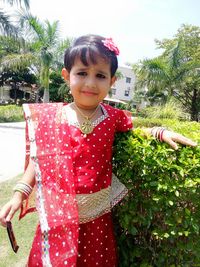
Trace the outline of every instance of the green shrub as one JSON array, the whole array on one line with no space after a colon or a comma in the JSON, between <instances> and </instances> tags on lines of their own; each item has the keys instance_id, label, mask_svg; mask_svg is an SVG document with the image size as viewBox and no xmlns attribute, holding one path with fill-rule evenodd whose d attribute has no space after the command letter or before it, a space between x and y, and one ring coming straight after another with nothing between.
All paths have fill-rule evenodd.
<instances>
[{"instance_id":1,"label":"green shrub","mask_svg":"<svg viewBox=\"0 0 200 267\"><path fill-rule=\"evenodd\" d=\"M22 107L14 105L8 105L4 106L0 106L0 122L16 122L23 121L24 119Z\"/></svg>"},{"instance_id":2,"label":"green shrub","mask_svg":"<svg viewBox=\"0 0 200 267\"><path fill-rule=\"evenodd\" d=\"M171 100L164 105L159 105L148 107L144 109L141 110L140 115L140 116L148 118L161 119L176 119L185 120L189 119L190 115L185 112L183 108L177 101Z\"/></svg>"},{"instance_id":3,"label":"green shrub","mask_svg":"<svg viewBox=\"0 0 200 267\"><path fill-rule=\"evenodd\" d=\"M117 136L114 148L114 155L113 164L114 172L117 176L126 186L129 190L129 194L120 205L116 206L113 212L115 220L115 228L117 236L120 258L120 267L139 266L143 267L166 266L199 266L200 262L200 234L199 230L200 222L200 147L193 148L184 146L180 146L179 151L174 151L166 144L158 142L152 138L145 136L141 129L136 129L135 131L127 133L122 133ZM191 138L191 131L196 132L196 140L200 142L200 124L191 124L186 135ZM179 123L177 126L179 132L185 134L186 128L190 126ZM175 129L176 126L172 120L171 128ZM171 124L168 119L168 126Z\"/></svg>"},{"instance_id":4,"label":"green shrub","mask_svg":"<svg viewBox=\"0 0 200 267\"><path fill-rule=\"evenodd\" d=\"M135 128L161 126L161 125L167 128L176 132L181 133L189 138L196 140L200 140L200 123L193 121L181 121L174 119L173 120L169 119L155 119L141 118L137 117L139 118L135 118L133 123Z\"/></svg>"}]
</instances>

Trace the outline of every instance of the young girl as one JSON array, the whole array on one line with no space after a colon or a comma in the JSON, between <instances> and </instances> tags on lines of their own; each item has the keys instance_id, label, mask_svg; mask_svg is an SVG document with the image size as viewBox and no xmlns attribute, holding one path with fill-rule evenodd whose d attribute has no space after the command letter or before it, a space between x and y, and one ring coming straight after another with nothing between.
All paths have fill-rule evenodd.
<instances>
[{"instance_id":1,"label":"young girl","mask_svg":"<svg viewBox=\"0 0 200 267\"><path fill-rule=\"evenodd\" d=\"M66 51L64 61L65 67L62 71L62 75L70 87L74 102L67 105L62 103L24 105L25 116L27 123L27 159L26 170L22 179L15 185L13 198L0 211L0 223L5 226L7 221L11 220L17 210L21 207L20 219L28 212L36 209L32 201L36 190L36 206L39 216L39 225L37 229L28 261L27 266L33 267L38 266L73 266L82 267L87 266L112 267L117 266L117 256L110 209L127 194L127 190L112 173L112 147L115 133L132 130L132 121L124 111L116 109L102 103L116 79L115 75L118 65L117 56L120 52L112 40L94 35L86 35L77 39L72 46ZM173 148L177 148L175 141L190 145L196 144L180 135L158 127L152 129L151 133L169 143Z\"/></svg>"}]
</instances>

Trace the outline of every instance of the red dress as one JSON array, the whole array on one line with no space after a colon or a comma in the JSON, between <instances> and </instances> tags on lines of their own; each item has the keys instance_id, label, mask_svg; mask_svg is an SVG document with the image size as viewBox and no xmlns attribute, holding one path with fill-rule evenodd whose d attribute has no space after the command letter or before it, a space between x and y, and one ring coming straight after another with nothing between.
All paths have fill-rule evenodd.
<instances>
[{"instance_id":1,"label":"red dress","mask_svg":"<svg viewBox=\"0 0 200 267\"><path fill-rule=\"evenodd\" d=\"M68 138L67 142L70 143L71 154L70 155L73 172L73 187L75 191L75 195L84 194L94 194L111 186L112 170L112 149L115 132L126 131L132 129L132 122L130 117L128 117L124 111L116 109L108 105L101 104L102 110L104 114L97 122L96 120L94 129L92 133L84 136L78 127L69 122L62 123L62 131L67 132ZM101 216L85 223L79 223L78 233L78 243L77 260L75 254L71 255L72 262L68 264L67 261L53 260L57 257L50 256L51 263L54 262L51 266L62 266L91 267L95 266L108 267L113 267L117 266L117 260L116 245L113 230L112 220L110 212L104 212ZM42 245L41 230L39 225L36 233L30 254L28 266L46 266L42 262ZM59 250L62 250L59 244L59 240L52 238L51 242L56 244L58 248L56 254L60 260ZM37 142L44 142L45 135L43 131ZM58 227L52 235L55 237L58 230ZM47 168L51 165L46 165L44 170L48 172ZM77 238L76 233L74 229L74 238ZM49 180L53 179L49 174ZM67 109L65 105L63 109ZM50 247L53 245L50 242ZM63 143L61 148L63 150Z\"/></svg>"}]
</instances>

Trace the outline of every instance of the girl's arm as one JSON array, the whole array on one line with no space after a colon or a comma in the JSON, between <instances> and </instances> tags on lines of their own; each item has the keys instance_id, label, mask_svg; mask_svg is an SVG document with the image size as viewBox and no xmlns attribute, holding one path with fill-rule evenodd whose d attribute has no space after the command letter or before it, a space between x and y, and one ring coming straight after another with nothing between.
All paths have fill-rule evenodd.
<instances>
[{"instance_id":1,"label":"girl's arm","mask_svg":"<svg viewBox=\"0 0 200 267\"><path fill-rule=\"evenodd\" d=\"M185 145L193 146L197 146L197 143L189 139L178 133L170 131L161 127L154 127L152 128L145 128L144 131L148 134L152 135L158 139L167 143L174 149L177 150L178 148L177 142L178 143Z\"/></svg>"},{"instance_id":2,"label":"girl's arm","mask_svg":"<svg viewBox=\"0 0 200 267\"><path fill-rule=\"evenodd\" d=\"M27 196L23 193L19 191L15 191L11 200L4 205L0 210L0 223L2 226L6 226L6 222L11 220L16 212L21 206L23 201L26 197ZM33 187L35 183L35 175L34 166L32 160L31 161L30 159L29 164L20 182L24 183Z\"/></svg>"}]
</instances>

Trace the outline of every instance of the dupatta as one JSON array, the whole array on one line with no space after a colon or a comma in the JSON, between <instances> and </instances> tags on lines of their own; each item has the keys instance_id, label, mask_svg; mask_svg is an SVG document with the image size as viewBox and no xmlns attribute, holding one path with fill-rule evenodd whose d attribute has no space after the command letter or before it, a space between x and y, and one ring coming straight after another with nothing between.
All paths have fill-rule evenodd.
<instances>
[{"instance_id":1,"label":"dupatta","mask_svg":"<svg viewBox=\"0 0 200 267\"><path fill-rule=\"evenodd\" d=\"M62 120L63 107L64 103L51 103L47 104L23 104L26 122L26 162L25 166L26 168L31 157L35 170L35 178L36 182L34 190L30 197L23 203L21 211L20 218L29 212L36 210L38 211L41 230L41 234L42 260L43 266L76 266L76 262L78 242L78 210L76 198L73 169L72 152L72 148L70 142L71 138L68 124ZM31 203L35 194L35 206Z\"/></svg>"}]
</instances>

